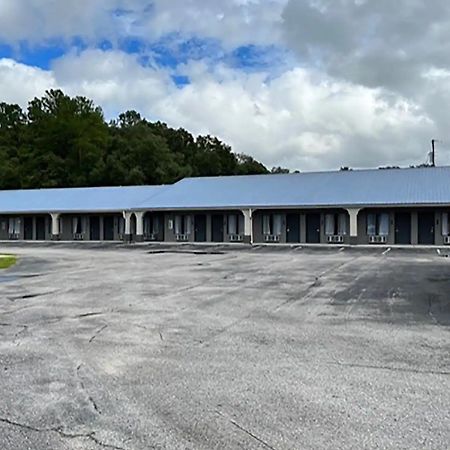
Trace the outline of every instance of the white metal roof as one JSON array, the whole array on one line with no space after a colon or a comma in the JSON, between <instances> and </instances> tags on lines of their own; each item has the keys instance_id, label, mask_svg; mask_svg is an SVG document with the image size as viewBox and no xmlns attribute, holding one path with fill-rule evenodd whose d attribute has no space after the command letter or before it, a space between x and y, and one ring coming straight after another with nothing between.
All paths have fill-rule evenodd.
<instances>
[{"instance_id":1,"label":"white metal roof","mask_svg":"<svg viewBox=\"0 0 450 450\"><path fill-rule=\"evenodd\" d=\"M373 205L421 205L450 204L450 167L424 168L359 170L290 174L195 178L186 178L140 205L150 209L228 208L253 207L267 208L274 207L356 206Z\"/></svg>"},{"instance_id":2,"label":"white metal roof","mask_svg":"<svg viewBox=\"0 0 450 450\"><path fill-rule=\"evenodd\" d=\"M58 212L111 212L135 209L158 193L163 191L168 186L134 186L130 187L104 187L24 190L0 191L0 213L22 213L31 212L35 213Z\"/></svg>"},{"instance_id":3,"label":"white metal roof","mask_svg":"<svg viewBox=\"0 0 450 450\"><path fill-rule=\"evenodd\" d=\"M194 178L187 178L173 185L160 186L108 187L0 191L0 214L16 213L75 212L111 212L129 210L223 209L230 208L312 207L365 206L450 205L450 167L425 168L363 170L288 174Z\"/></svg>"}]
</instances>

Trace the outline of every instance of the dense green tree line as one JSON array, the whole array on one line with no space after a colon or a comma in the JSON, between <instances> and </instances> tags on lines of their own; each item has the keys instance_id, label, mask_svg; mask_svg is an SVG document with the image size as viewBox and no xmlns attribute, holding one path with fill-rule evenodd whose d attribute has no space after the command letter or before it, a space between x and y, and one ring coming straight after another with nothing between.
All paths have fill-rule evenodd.
<instances>
[{"instance_id":1,"label":"dense green tree line","mask_svg":"<svg viewBox=\"0 0 450 450\"><path fill-rule=\"evenodd\" d=\"M50 90L41 98L36 98L30 102L26 112L17 105L0 103L0 189L153 184L171 183L188 176L201 176L268 173L267 169L249 155L233 153L230 146L211 136L194 136L184 129L174 129L161 122L152 123L144 119L135 111L128 111L109 123L105 121L102 110L89 99L82 97L69 97L59 90Z\"/></svg>"}]
</instances>

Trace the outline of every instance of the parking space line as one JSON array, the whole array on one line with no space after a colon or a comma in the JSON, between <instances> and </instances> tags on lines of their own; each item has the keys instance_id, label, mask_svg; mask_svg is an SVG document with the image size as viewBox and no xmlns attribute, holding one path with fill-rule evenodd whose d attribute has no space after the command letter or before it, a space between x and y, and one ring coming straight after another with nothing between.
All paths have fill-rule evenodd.
<instances>
[{"instance_id":1,"label":"parking space line","mask_svg":"<svg viewBox=\"0 0 450 450\"><path fill-rule=\"evenodd\" d=\"M385 255L391 251L391 248L389 248L385 250L382 254L383 255Z\"/></svg>"},{"instance_id":2,"label":"parking space line","mask_svg":"<svg viewBox=\"0 0 450 450\"><path fill-rule=\"evenodd\" d=\"M436 250L438 255L441 256L441 251L442 250L438 249Z\"/></svg>"}]
</instances>

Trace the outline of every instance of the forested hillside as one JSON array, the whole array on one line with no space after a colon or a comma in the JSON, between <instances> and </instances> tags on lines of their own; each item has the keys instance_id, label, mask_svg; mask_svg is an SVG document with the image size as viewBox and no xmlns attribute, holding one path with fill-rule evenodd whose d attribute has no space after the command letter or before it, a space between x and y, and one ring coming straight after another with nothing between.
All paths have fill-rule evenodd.
<instances>
[{"instance_id":1,"label":"forested hillside","mask_svg":"<svg viewBox=\"0 0 450 450\"><path fill-rule=\"evenodd\" d=\"M199 176L267 173L267 169L250 156L243 154L234 154L229 146L212 136L194 136L184 129L174 129L161 122L152 123L144 119L135 111L127 111L109 123L105 121L102 110L89 99L82 97L71 98L58 90L50 90L41 98L36 98L30 102L26 112L17 105L0 103L0 189L153 184L171 183L188 176Z\"/></svg>"}]
</instances>

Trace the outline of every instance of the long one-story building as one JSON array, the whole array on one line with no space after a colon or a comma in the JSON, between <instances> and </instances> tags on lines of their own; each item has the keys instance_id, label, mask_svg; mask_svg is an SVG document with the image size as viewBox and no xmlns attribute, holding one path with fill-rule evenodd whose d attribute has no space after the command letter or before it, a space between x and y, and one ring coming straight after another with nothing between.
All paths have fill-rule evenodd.
<instances>
[{"instance_id":1,"label":"long one-story building","mask_svg":"<svg viewBox=\"0 0 450 450\"><path fill-rule=\"evenodd\" d=\"M360 170L294 174L188 178L172 185L154 186L25 190L0 192L0 240L106 240L186 242L375 244L450 245L450 167L425 167L421 168Z\"/></svg>"}]
</instances>

